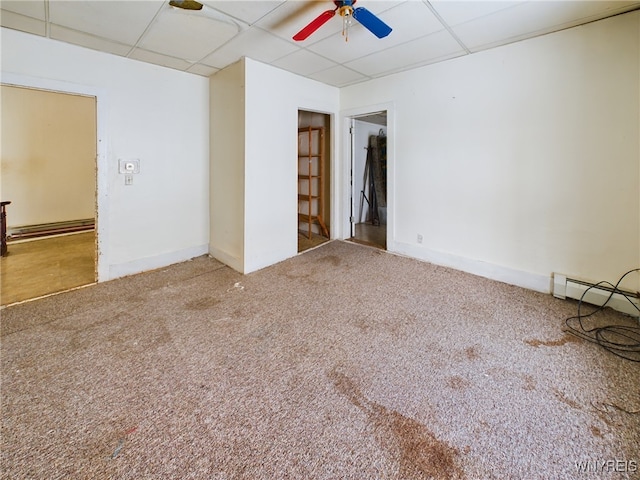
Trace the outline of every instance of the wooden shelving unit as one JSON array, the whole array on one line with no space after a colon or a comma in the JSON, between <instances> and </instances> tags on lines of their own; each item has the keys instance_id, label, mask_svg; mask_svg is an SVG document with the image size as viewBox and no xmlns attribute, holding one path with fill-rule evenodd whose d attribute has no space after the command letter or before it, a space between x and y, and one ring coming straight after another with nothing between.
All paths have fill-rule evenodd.
<instances>
[{"instance_id":1,"label":"wooden shelving unit","mask_svg":"<svg viewBox=\"0 0 640 480\"><path fill-rule=\"evenodd\" d=\"M324 220L324 141L324 127L306 127L298 129L298 213L299 227L304 224L306 228L305 234L311 239L313 232L313 225L318 225L321 233L328 238L329 233Z\"/></svg>"}]
</instances>

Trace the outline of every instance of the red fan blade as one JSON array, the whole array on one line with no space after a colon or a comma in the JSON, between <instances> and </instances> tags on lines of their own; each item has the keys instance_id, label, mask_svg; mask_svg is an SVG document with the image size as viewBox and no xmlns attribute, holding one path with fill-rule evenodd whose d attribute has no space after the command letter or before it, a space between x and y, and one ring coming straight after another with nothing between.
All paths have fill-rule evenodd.
<instances>
[{"instance_id":1,"label":"red fan blade","mask_svg":"<svg viewBox=\"0 0 640 480\"><path fill-rule=\"evenodd\" d=\"M309 37L313 33L329 20L335 15L336 10L329 10L325 11L312 21L300 31L296 35L292 36L295 41L302 41Z\"/></svg>"}]
</instances>

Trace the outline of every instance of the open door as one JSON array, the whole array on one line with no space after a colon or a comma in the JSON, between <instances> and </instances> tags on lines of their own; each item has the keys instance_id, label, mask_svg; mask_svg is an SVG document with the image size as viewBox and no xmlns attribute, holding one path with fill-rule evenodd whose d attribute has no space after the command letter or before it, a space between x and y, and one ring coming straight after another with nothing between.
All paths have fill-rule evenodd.
<instances>
[{"instance_id":1,"label":"open door","mask_svg":"<svg viewBox=\"0 0 640 480\"><path fill-rule=\"evenodd\" d=\"M330 237L331 190L330 131L330 115L318 112L298 111L298 163L297 167L298 175L298 195L297 200L298 222L298 252L304 251L329 241Z\"/></svg>"},{"instance_id":2,"label":"open door","mask_svg":"<svg viewBox=\"0 0 640 480\"><path fill-rule=\"evenodd\" d=\"M351 118L351 214L351 240L385 249L387 248L387 131L387 118L386 111L382 111Z\"/></svg>"},{"instance_id":3,"label":"open door","mask_svg":"<svg viewBox=\"0 0 640 480\"><path fill-rule=\"evenodd\" d=\"M96 200L97 186L97 110L96 97L2 84L2 153L0 165L2 172L2 202L8 201L5 226L8 239L6 256L2 256L2 306L97 282Z\"/></svg>"}]
</instances>

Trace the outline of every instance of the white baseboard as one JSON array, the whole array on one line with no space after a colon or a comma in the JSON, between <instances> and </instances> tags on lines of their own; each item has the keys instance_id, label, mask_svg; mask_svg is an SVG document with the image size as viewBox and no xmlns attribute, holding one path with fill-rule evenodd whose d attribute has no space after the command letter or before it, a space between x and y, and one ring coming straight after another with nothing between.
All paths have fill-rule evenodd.
<instances>
[{"instance_id":1,"label":"white baseboard","mask_svg":"<svg viewBox=\"0 0 640 480\"><path fill-rule=\"evenodd\" d=\"M219 261L228 266L234 270L240 273L244 273L244 268L243 259L232 255L227 252L212 246L207 247L209 255Z\"/></svg>"},{"instance_id":2,"label":"white baseboard","mask_svg":"<svg viewBox=\"0 0 640 480\"><path fill-rule=\"evenodd\" d=\"M208 245L205 244L165 254L135 260L119 264L113 264L109 266L109 276L106 280L110 280L151 270L186 261L199 256L208 254Z\"/></svg>"},{"instance_id":3,"label":"white baseboard","mask_svg":"<svg viewBox=\"0 0 640 480\"><path fill-rule=\"evenodd\" d=\"M483 277L543 293L552 293L552 280L550 275L548 276L514 269L507 267L454 255L400 242L392 242L388 247L388 251L411 257L438 265L452 268Z\"/></svg>"},{"instance_id":4,"label":"white baseboard","mask_svg":"<svg viewBox=\"0 0 640 480\"><path fill-rule=\"evenodd\" d=\"M240 273L244 274L248 274L270 266L297 255L297 244L290 246L285 245L280 251L264 253L254 258L250 257L240 258L233 256L226 252L214 247L209 247L209 254L214 258Z\"/></svg>"}]
</instances>

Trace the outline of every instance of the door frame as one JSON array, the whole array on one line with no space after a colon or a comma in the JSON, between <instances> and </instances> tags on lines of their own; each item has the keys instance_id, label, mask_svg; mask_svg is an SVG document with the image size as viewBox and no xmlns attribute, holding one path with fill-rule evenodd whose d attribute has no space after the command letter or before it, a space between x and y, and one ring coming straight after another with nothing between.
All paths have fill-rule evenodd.
<instances>
[{"instance_id":1,"label":"door frame","mask_svg":"<svg viewBox=\"0 0 640 480\"><path fill-rule=\"evenodd\" d=\"M93 97L96 101L96 201L95 210L96 224L95 228L96 238L96 278L97 282L109 280L109 244L108 240L109 224L107 149L107 129L106 125L107 97L105 90L92 86L88 86L50 79L3 72L0 84L24 88L29 88L59 93Z\"/></svg>"},{"instance_id":2,"label":"door frame","mask_svg":"<svg viewBox=\"0 0 640 480\"><path fill-rule=\"evenodd\" d=\"M395 105L393 102L365 106L341 111L342 127L342 168L341 197L340 220L341 234L340 238L345 239L352 238L352 208L355 197L354 187L352 179L355 152L352 140L351 129L355 119L386 111L387 117L387 190L386 194L387 208L386 242L388 251L395 250L394 240L395 236Z\"/></svg>"},{"instance_id":3,"label":"door frame","mask_svg":"<svg viewBox=\"0 0 640 480\"><path fill-rule=\"evenodd\" d=\"M324 133L329 137L329 148L325 152L325 159L330 170L329 175L326 179L329 183L330 198L329 201L329 226L330 239L341 238L334 233L340 230L341 218L341 211L338 200L339 196L339 191L337 179L339 174L338 153L335 148L336 142L335 140L338 129L336 125L336 114L329 110L323 110L316 107L298 106L296 109L296 125L298 125L299 116L299 112L304 112L320 114L328 116L329 120L329 131ZM298 235L297 211L298 199L297 201L298 185L297 177L298 173L297 148L296 149L296 163L295 176L296 180L295 184L296 202L296 240ZM296 145L297 143L297 127L296 129ZM296 252L297 250L297 239L296 241Z\"/></svg>"}]
</instances>

